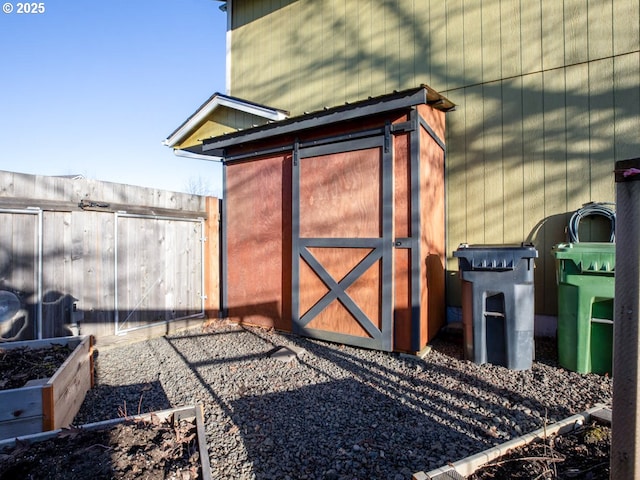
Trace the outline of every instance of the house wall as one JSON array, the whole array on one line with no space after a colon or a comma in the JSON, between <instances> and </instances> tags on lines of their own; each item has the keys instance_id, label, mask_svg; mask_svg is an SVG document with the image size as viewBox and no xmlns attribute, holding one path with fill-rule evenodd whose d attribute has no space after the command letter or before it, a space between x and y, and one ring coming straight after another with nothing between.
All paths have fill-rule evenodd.
<instances>
[{"instance_id":1,"label":"house wall","mask_svg":"<svg viewBox=\"0 0 640 480\"><path fill-rule=\"evenodd\" d=\"M640 0L593 1L581 0L487 0L481 1L402 0L388 1L352 0L232 0L231 32L230 95L292 111L293 115L427 83L457 105L456 111L447 114L446 200L447 268L451 273L458 269L452 253L460 243L518 243L525 240L534 242L540 257L536 262L536 313L556 314L555 262L549 251L553 245L565 239L565 228L572 212L588 201L614 201L613 162L637 156L640 146ZM459 304L459 280L448 274L448 304Z\"/></svg>"}]
</instances>

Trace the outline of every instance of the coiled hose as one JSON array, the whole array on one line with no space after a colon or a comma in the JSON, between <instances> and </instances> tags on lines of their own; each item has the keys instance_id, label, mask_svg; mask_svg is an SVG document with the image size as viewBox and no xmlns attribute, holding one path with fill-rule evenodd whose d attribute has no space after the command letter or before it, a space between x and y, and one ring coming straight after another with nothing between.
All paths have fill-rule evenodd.
<instances>
[{"instance_id":1,"label":"coiled hose","mask_svg":"<svg viewBox=\"0 0 640 480\"><path fill-rule=\"evenodd\" d=\"M609 242L614 243L615 241L615 229L616 213L606 205L616 205L613 203L603 203L591 202L586 204L585 204L573 214L569 222L568 229L570 240L573 244L579 242L579 238L578 231L580 222L583 217L595 215L603 216L609 219L611 227L610 234L610 238Z\"/></svg>"}]
</instances>

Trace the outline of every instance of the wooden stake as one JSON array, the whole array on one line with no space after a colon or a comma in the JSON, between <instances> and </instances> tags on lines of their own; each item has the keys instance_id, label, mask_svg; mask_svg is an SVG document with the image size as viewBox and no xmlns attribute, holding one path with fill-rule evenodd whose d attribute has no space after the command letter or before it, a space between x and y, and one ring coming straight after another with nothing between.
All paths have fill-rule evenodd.
<instances>
[{"instance_id":1,"label":"wooden stake","mask_svg":"<svg viewBox=\"0 0 640 480\"><path fill-rule=\"evenodd\" d=\"M640 315L640 158L616 162L615 178L616 182L616 250L614 318L613 396L611 466L610 478L618 480L632 480L640 478L640 432L638 404L638 390L640 367L640 338L638 325Z\"/></svg>"}]
</instances>

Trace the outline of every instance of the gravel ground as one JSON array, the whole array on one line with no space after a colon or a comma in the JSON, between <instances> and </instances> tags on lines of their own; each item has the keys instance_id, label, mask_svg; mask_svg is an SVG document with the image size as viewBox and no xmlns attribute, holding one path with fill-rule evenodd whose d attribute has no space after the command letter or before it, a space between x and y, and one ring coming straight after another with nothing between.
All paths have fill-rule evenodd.
<instances>
[{"instance_id":1,"label":"gravel ground","mask_svg":"<svg viewBox=\"0 0 640 480\"><path fill-rule=\"evenodd\" d=\"M514 371L488 364L481 366L462 360L462 342L457 335L440 336L432 344L432 350L424 359L395 353L377 352L306 339L264 330L215 322L207 327L117 348L98 350L96 364L96 387L89 392L75 421L76 425L131 414L200 403L204 404L206 429L213 479L410 479L413 472L431 470L550 423L586 409L598 403L611 403L612 379L594 374L582 375L557 367L554 341L536 339L536 361L530 371ZM273 354L282 345L306 350L288 362L279 361Z\"/></svg>"}]
</instances>

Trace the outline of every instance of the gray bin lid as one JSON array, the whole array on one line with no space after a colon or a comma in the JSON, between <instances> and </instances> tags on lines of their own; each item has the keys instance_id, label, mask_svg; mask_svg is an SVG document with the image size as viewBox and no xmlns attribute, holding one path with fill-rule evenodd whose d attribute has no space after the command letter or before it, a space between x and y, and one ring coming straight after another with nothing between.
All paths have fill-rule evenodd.
<instances>
[{"instance_id":1,"label":"gray bin lid","mask_svg":"<svg viewBox=\"0 0 640 480\"><path fill-rule=\"evenodd\" d=\"M538 257L538 252L532 244L523 243L520 245L477 245L461 244L453 255L459 259L459 268L464 271L477 270L512 270L516 268L521 260L527 260Z\"/></svg>"}]
</instances>

